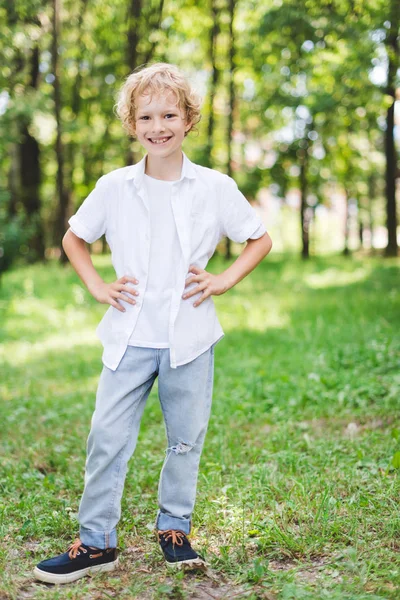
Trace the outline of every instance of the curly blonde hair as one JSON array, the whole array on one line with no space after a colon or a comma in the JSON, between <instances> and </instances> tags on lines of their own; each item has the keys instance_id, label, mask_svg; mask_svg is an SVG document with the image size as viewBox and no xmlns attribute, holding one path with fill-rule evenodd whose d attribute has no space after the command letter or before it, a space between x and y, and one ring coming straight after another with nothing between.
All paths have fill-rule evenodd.
<instances>
[{"instance_id":1,"label":"curly blonde hair","mask_svg":"<svg viewBox=\"0 0 400 600\"><path fill-rule=\"evenodd\" d=\"M187 123L191 123L190 129L186 132L185 137L190 131L195 130L195 126L201 119L200 107L202 101L200 97L190 85L184 74L175 65L159 62L148 66L143 65L136 69L126 78L117 95L117 102L114 106L116 114L121 121L125 131L132 137L136 136L135 117L137 107L135 101L138 95L145 93L158 94L167 90L174 92L178 98L178 105L185 113Z\"/></svg>"}]
</instances>

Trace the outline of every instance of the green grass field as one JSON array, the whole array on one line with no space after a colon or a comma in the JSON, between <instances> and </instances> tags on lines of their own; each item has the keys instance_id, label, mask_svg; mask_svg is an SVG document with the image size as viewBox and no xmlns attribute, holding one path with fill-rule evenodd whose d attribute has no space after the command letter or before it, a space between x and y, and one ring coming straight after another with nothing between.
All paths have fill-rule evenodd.
<instances>
[{"instance_id":1,"label":"green grass field","mask_svg":"<svg viewBox=\"0 0 400 600\"><path fill-rule=\"evenodd\" d=\"M121 568L110 575L101 574L59 587L34 582L31 572L38 561L65 550L78 534L77 511L83 484L86 442L101 368L102 349L94 331L107 306L95 303L69 264L65 269L56 263L18 268L4 275L0 295L1 344L0 349L0 463L0 598L71 599L211 599L373 599L400 599L400 399L400 324L399 259L325 257L304 264L297 258L272 254L251 275L215 302L226 336L216 347L213 411L202 458L193 534L193 545L208 558L209 573L167 573L153 532L158 480L166 444L155 384L145 411L137 449L129 465L119 528ZM108 257L95 256L94 263L106 281L116 279ZM215 274L227 267L218 256L208 266Z\"/></svg>"}]
</instances>

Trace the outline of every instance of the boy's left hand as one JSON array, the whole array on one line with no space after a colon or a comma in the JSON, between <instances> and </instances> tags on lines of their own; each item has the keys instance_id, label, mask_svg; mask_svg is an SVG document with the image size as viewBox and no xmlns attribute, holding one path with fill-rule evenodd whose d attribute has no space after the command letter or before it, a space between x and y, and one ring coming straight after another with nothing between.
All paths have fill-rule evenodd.
<instances>
[{"instance_id":1,"label":"boy's left hand","mask_svg":"<svg viewBox=\"0 0 400 600\"><path fill-rule=\"evenodd\" d=\"M182 297L183 299L187 299L200 292L203 292L202 296L192 305L196 307L202 303L205 299L212 295L221 295L229 289L229 286L223 274L217 275L212 274L196 266L193 265L189 267L189 272L194 273L194 275L186 279L185 288L192 283L197 282L199 285L189 291L184 293Z\"/></svg>"}]
</instances>

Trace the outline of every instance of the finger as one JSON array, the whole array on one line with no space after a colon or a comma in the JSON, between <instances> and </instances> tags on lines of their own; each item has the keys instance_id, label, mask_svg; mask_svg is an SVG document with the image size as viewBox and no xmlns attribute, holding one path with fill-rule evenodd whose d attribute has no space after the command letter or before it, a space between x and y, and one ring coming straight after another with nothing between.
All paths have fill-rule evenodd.
<instances>
[{"instance_id":1,"label":"finger","mask_svg":"<svg viewBox=\"0 0 400 600\"><path fill-rule=\"evenodd\" d=\"M207 285L208 284L204 283L197 286L188 292L186 292L183 296L184 300L185 299L192 297L192 296L201 292L206 289Z\"/></svg>"},{"instance_id":2,"label":"finger","mask_svg":"<svg viewBox=\"0 0 400 600\"><path fill-rule=\"evenodd\" d=\"M126 309L122 307L121 306L119 303L112 299L110 299L109 302L112 306L121 312L126 312Z\"/></svg>"},{"instance_id":3,"label":"finger","mask_svg":"<svg viewBox=\"0 0 400 600\"><path fill-rule=\"evenodd\" d=\"M200 275L196 275L196 276L189 277L185 282L185 287L186 287L192 283L198 282L201 281L201 277Z\"/></svg>"},{"instance_id":4,"label":"finger","mask_svg":"<svg viewBox=\"0 0 400 600\"><path fill-rule=\"evenodd\" d=\"M115 282L117 283L112 284L112 290L118 292L123 292L131 295L138 296L139 292L121 283Z\"/></svg>"},{"instance_id":5,"label":"finger","mask_svg":"<svg viewBox=\"0 0 400 600\"><path fill-rule=\"evenodd\" d=\"M117 280L118 282L123 283L131 282L135 284L137 284L140 282L134 277L125 275L123 276Z\"/></svg>"},{"instance_id":6,"label":"finger","mask_svg":"<svg viewBox=\"0 0 400 600\"><path fill-rule=\"evenodd\" d=\"M198 307L203 301L211 295L211 294L206 291L202 295L193 305L194 307Z\"/></svg>"},{"instance_id":7,"label":"finger","mask_svg":"<svg viewBox=\"0 0 400 600\"><path fill-rule=\"evenodd\" d=\"M123 295L119 292L118 287L115 287L110 290L110 295L114 300L121 299L125 301L129 302L131 301L131 297L125 294Z\"/></svg>"},{"instance_id":8,"label":"finger","mask_svg":"<svg viewBox=\"0 0 400 600\"><path fill-rule=\"evenodd\" d=\"M139 295L139 293L138 291L128 287L122 285L119 290L120 291L124 291L132 295L136 295L135 296Z\"/></svg>"},{"instance_id":9,"label":"finger","mask_svg":"<svg viewBox=\"0 0 400 600\"><path fill-rule=\"evenodd\" d=\"M189 273L190 271L196 274L200 273L205 270L200 268L195 265L191 265L189 268Z\"/></svg>"},{"instance_id":10,"label":"finger","mask_svg":"<svg viewBox=\"0 0 400 600\"><path fill-rule=\"evenodd\" d=\"M120 299L133 305L136 304L136 300L125 295L121 293L119 293L114 297Z\"/></svg>"}]
</instances>

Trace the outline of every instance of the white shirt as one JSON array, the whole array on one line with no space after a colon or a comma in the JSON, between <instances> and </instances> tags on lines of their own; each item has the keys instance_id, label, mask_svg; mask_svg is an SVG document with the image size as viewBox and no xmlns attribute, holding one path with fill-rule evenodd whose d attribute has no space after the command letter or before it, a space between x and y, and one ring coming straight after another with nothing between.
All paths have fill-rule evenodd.
<instances>
[{"instance_id":1,"label":"white shirt","mask_svg":"<svg viewBox=\"0 0 400 600\"><path fill-rule=\"evenodd\" d=\"M204 270L220 239L226 236L235 242L241 243L254 236L261 237L266 230L256 212L239 190L234 180L227 175L191 162L183 152L183 161L180 179L172 184L171 205L180 247L179 261L174 265L176 276L169 310L168 329L171 368L176 368L193 360L223 337L224 333L217 317L212 295L195 308L193 304L202 294L197 294L187 299L183 299L186 278L190 277L189 268L192 263ZM139 293L136 305L124 303L127 312L122 312L110 305L96 330L104 349L102 358L104 365L112 370L116 370L124 354L146 297L149 276L150 242L153 236L149 215L149 202L144 183L146 156L135 165L114 170L102 176L76 213L68 221L74 234L91 244L105 234L112 256L112 263L118 278L129 274L140 282L135 287ZM185 291L197 286L192 283Z\"/></svg>"},{"instance_id":2,"label":"white shirt","mask_svg":"<svg viewBox=\"0 0 400 600\"><path fill-rule=\"evenodd\" d=\"M149 203L150 226L152 234L150 242L149 272L146 292L136 325L128 341L128 345L156 348L169 348L169 333L168 326L171 301L176 282L176 267L180 259L180 251L179 240L172 210L171 199L173 182L156 179L145 174L144 182Z\"/></svg>"}]
</instances>

